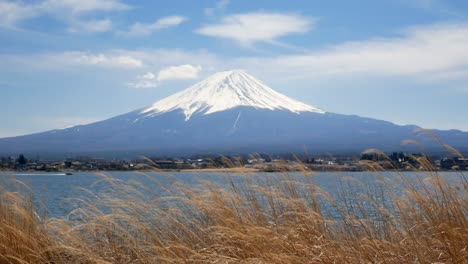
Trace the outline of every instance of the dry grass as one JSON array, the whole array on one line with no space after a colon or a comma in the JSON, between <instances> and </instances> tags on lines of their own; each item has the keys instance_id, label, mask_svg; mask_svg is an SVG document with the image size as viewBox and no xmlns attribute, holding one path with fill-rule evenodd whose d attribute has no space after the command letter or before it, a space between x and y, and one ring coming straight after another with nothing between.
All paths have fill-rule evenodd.
<instances>
[{"instance_id":1,"label":"dry grass","mask_svg":"<svg viewBox=\"0 0 468 264\"><path fill-rule=\"evenodd\" d=\"M98 195L89 192L86 200L79 200L80 206L63 219L46 219L38 217L33 207L31 194L23 188L22 192L0 191L0 263L468 263L468 225L468 183L462 174L459 184L450 184L442 177L433 172L425 178L395 177L392 182L376 175L382 182L374 188L351 179L342 183L339 198L334 199L313 183L314 175L292 176L285 174L267 178L248 176L226 178L227 184L222 187L206 182L199 186L184 186L174 181L168 186L160 185L152 178L150 183L125 182L105 176L96 185L108 186ZM153 184L166 193L162 196L154 192Z\"/></svg>"}]
</instances>

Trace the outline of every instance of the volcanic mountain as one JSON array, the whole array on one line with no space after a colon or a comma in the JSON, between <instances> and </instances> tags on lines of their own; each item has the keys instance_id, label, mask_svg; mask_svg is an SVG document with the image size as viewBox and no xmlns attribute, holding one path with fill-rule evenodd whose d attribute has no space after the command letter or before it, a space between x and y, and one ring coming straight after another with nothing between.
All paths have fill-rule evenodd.
<instances>
[{"instance_id":1,"label":"volcanic mountain","mask_svg":"<svg viewBox=\"0 0 468 264\"><path fill-rule=\"evenodd\" d=\"M331 113L290 98L273 90L262 82L241 70L232 70L217 73L185 90L156 102L151 106L99 122L24 136L0 139L0 154L14 154L23 153L43 155L79 155L83 154L99 156L173 155L183 155L208 153L225 154L261 152L275 153L302 152L306 150L310 153L358 153L368 148L377 148L385 151L402 149L401 141L406 140L417 140L430 149L435 148L436 144L426 136L422 137L414 132L420 128L414 125L400 126L389 122L356 116ZM442 131L437 130L432 132L445 143L461 150L468 150L468 133L457 130Z\"/></svg>"}]
</instances>

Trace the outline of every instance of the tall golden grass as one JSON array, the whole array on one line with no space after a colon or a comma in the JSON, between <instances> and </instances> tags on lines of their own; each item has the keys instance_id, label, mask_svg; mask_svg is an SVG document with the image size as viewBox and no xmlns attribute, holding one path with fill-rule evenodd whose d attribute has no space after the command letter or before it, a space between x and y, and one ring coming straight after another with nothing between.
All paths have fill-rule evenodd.
<instances>
[{"instance_id":1,"label":"tall golden grass","mask_svg":"<svg viewBox=\"0 0 468 264\"><path fill-rule=\"evenodd\" d=\"M375 175L380 181L376 188L350 179L341 185L339 198L334 198L314 183L314 175L305 174L301 176L282 174L272 177L248 176L226 176L226 185L221 186L208 182L195 186L185 186L175 181L168 185L158 185L165 195L156 194L149 184L123 181L103 175L98 183L107 186L106 191L97 194L87 191L88 198L74 201L80 205L66 217L58 219L41 217L32 204L32 195L29 191L14 192L3 189L0 194L0 263L468 263L468 225L468 183L462 173L458 183L450 183L436 172L428 172L426 177L407 177L402 174L391 179ZM158 184L153 176L153 183Z\"/></svg>"}]
</instances>

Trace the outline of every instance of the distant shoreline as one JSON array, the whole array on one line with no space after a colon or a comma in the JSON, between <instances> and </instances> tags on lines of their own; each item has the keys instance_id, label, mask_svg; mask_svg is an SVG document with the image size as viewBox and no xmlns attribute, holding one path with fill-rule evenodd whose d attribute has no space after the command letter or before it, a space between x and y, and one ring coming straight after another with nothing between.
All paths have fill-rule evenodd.
<instances>
[{"instance_id":1,"label":"distant shoreline","mask_svg":"<svg viewBox=\"0 0 468 264\"><path fill-rule=\"evenodd\" d=\"M259 169L253 168L235 167L233 168L221 168L177 169L157 169L135 170L93 170L71 171L47 171L25 170L12 171L10 170L0 170L0 175L9 173L18 175L19 174L24 174L18 176L31 176L43 174L58 176L70 176L65 173L92 173L125 172L158 172L162 173L167 172L167 173L176 172L199 173L273 173L296 172L314 173L321 172L340 172L344 173L349 172L414 172L462 172L464 171L452 170L439 170L435 171L423 170L383 170L379 171L371 170L355 170L351 171L343 170L287 170L267 171Z\"/></svg>"},{"instance_id":2,"label":"distant shoreline","mask_svg":"<svg viewBox=\"0 0 468 264\"><path fill-rule=\"evenodd\" d=\"M70 171L48 171L26 170L19 170L15 171L7 170L0 170L0 173L31 174L37 173L38 174L55 174L76 173L87 172L91 173L108 172L194 172L192 173L201 172L231 172L242 173L247 172L245 173L260 172L266 172L261 170L253 168L248 168L237 167L233 168L216 168L194 169L154 169L132 170L92 170Z\"/></svg>"}]
</instances>

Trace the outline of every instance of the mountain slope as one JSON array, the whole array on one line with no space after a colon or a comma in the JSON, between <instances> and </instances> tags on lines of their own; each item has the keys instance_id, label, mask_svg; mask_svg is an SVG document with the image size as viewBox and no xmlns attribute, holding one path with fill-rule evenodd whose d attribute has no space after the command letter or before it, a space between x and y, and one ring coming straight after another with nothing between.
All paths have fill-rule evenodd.
<instances>
[{"instance_id":1,"label":"mountain slope","mask_svg":"<svg viewBox=\"0 0 468 264\"><path fill-rule=\"evenodd\" d=\"M88 154L100 156L131 156L156 154L163 155L184 155L202 153L231 153L264 152L272 153L283 152L303 152L306 148L309 153L357 153L369 148L376 148L387 151L402 150L401 141L409 139L420 141L430 150L436 148L435 142L414 133L418 126L399 126L389 122L355 116L335 114L323 111L315 107L296 101L274 91L259 81L242 71L230 71L217 74L179 93L157 102L152 106L92 124L57 130L19 137L0 139L0 154L10 154L27 153L43 155L69 155ZM435 131L442 141L462 150L468 150L468 133L455 130L449 131Z\"/></svg>"},{"instance_id":2,"label":"mountain slope","mask_svg":"<svg viewBox=\"0 0 468 264\"><path fill-rule=\"evenodd\" d=\"M157 102L149 108L142 110L146 117L151 117L163 113L178 109L183 111L187 121L194 113L200 113L209 114L222 111L240 106L247 106L259 109L280 110L284 110L296 113L305 112L312 112L323 113L324 111L315 107L300 102L278 93L250 75L241 70L231 70L217 73L185 90Z\"/></svg>"}]
</instances>

